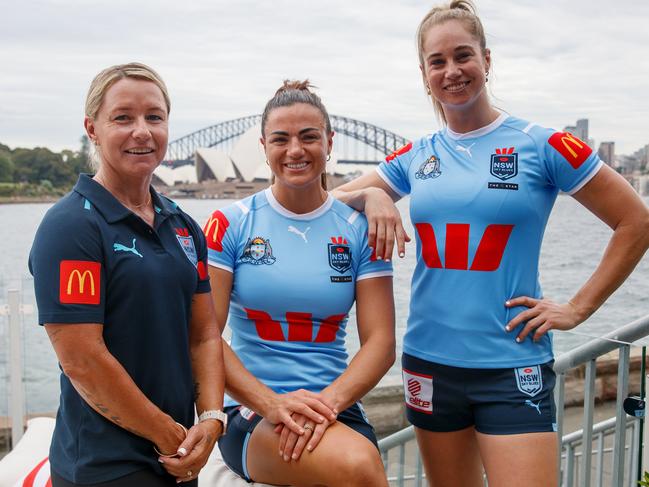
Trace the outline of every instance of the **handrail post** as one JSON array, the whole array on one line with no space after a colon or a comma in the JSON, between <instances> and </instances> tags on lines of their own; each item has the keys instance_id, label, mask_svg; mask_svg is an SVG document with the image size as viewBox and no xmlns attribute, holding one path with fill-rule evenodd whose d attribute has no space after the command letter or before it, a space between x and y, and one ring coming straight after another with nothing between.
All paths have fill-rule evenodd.
<instances>
[{"instance_id":1,"label":"handrail post","mask_svg":"<svg viewBox=\"0 0 649 487\"><path fill-rule=\"evenodd\" d=\"M586 371L584 387L583 435L582 444L582 453L583 461L581 467L581 480L580 484L584 487L590 487L592 456L592 442L593 434L592 430L593 426L595 386L596 366L596 360L592 359L586 365Z\"/></svg>"},{"instance_id":2,"label":"handrail post","mask_svg":"<svg viewBox=\"0 0 649 487\"><path fill-rule=\"evenodd\" d=\"M623 486L624 470L625 442L626 438L626 414L623 408L623 402L627 395L628 391L628 383L630 355L630 346L624 345L619 347L619 359L618 364L617 387L616 416L616 427L614 444L614 448L612 485L619 486Z\"/></svg>"},{"instance_id":3,"label":"handrail post","mask_svg":"<svg viewBox=\"0 0 649 487\"><path fill-rule=\"evenodd\" d=\"M8 291L7 298L9 317L9 325L10 355L9 359L10 367L10 400L9 408L12 426L12 447L15 447L18 442L23 436L25 411L24 410L24 392L22 378L21 334L21 317L20 294L18 290L13 289Z\"/></svg>"}]
</instances>

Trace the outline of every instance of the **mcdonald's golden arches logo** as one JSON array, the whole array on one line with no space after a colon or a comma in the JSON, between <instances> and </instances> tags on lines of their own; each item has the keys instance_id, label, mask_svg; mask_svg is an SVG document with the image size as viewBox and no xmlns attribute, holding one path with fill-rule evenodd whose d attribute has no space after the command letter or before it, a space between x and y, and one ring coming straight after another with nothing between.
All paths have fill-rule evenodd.
<instances>
[{"instance_id":1,"label":"mcdonald's golden arches logo","mask_svg":"<svg viewBox=\"0 0 649 487\"><path fill-rule=\"evenodd\" d=\"M229 222L226 217L221 211L217 210L212 215L207 221L203 230L206 237L207 244L210 249L220 252L223 251L222 241L226 231L229 226Z\"/></svg>"},{"instance_id":2,"label":"mcdonald's golden arches logo","mask_svg":"<svg viewBox=\"0 0 649 487\"><path fill-rule=\"evenodd\" d=\"M59 292L60 302L64 304L91 304L96 305L100 303L101 297L101 263L89 261L64 260L60 262L60 283Z\"/></svg>"},{"instance_id":3,"label":"mcdonald's golden arches logo","mask_svg":"<svg viewBox=\"0 0 649 487\"><path fill-rule=\"evenodd\" d=\"M568 132L556 132L548 140L549 144L561 154L571 165L574 169L578 169L589 156L592 152L592 150L587 144Z\"/></svg>"}]
</instances>

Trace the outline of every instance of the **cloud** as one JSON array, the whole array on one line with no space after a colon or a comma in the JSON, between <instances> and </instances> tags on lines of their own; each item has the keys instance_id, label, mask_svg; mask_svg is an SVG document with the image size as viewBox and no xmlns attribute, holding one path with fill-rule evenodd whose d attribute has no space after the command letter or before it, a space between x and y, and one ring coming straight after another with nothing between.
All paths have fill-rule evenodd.
<instances>
[{"instance_id":1,"label":"cloud","mask_svg":"<svg viewBox=\"0 0 649 487\"><path fill-rule=\"evenodd\" d=\"M331 112L364 120L412 138L438 129L432 108L424 95L416 57L414 32L429 5L416 1L332 1L308 4L292 0L270 2L194 0L190 2L112 0L89 4L80 0L52 0L37 2L16 2L2 14L5 18L0 33L0 62L4 67L0 83L0 142L15 146L77 147L82 131L83 105L88 85L96 72L111 64L139 60L155 67L167 82L172 98L171 139L221 121L260 112L283 78L309 78L320 87L320 94ZM516 115L559 129L579 118L589 117L592 136L598 140L616 140L618 153L631 152L649 142L645 129L649 113L649 103L645 94L648 74L645 19L649 18L649 4L639 0L627 1L621 7L610 2L578 0L569 3L551 0L542 3L525 0L478 1L495 64L490 83L496 104Z\"/></svg>"}]
</instances>

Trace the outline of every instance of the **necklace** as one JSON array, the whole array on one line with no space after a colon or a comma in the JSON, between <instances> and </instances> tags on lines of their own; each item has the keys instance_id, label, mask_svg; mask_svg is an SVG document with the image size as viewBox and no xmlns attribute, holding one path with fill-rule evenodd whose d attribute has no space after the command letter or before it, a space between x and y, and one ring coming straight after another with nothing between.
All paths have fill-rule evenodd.
<instances>
[{"instance_id":1,"label":"necklace","mask_svg":"<svg viewBox=\"0 0 649 487\"><path fill-rule=\"evenodd\" d=\"M141 208L146 207L150 204L151 200L151 194L149 190L148 195L146 200L142 203L137 205L131 204L127 204L112 191L108 187L103 179L103 178L95 176L94 180L100 184L110 192L113 197L119 201L122 205L131 210L135 212L139 212Z\"/></svg>"}]
</instances>

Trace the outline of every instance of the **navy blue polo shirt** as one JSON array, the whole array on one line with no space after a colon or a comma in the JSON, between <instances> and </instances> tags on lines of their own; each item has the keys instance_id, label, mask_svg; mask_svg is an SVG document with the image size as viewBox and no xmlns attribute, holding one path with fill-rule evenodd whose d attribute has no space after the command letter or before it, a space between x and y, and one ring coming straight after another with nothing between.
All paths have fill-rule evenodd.
<instances>
[{"instance_id":1,"label":"navy blue polo shirt","mask_svg":"<svg viewBox=\"0 0 649 487\"><path fill-rule=\"evenodd\" d=\"M37 231L29 259L29 268L33 275L40 324L54 324L103 323L103 338L110 353L117 359L144 394L163 411L188 428L194 422L193 382L189 352L189 321L193 294L210 292L206 263L207 249L201 228L173 202L150 190L156 214L153 229L125 207L104 188L87 175L81 175L74 189L48 211ZM164 474L149 441L126 431L97 413L82 399L66 376L61 373L61 398L50 453L51 467L61 476L74 483L94 483L108 481L147 467Z\"/></svg>"}]
</instances>

